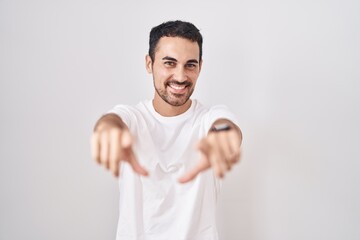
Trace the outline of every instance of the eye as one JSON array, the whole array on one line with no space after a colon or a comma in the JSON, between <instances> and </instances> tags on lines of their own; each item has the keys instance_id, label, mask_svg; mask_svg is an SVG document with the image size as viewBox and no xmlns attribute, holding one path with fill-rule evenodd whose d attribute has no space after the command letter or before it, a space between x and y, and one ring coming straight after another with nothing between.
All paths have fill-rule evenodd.
<instances>
[{"instance_id":1,"label":"eye","mask_svg":"<svg viewBox=\"0 0 360 240\"><path fill-rule=\"evenodd\" d=\"M169 67L172 67L176 65L176 63L171 61L168 61L164 62L165 65Z\"/></svg>"},{"instance_id":2,"label":"eye","mask_svg":"<svg viewBox=\"0 0 360 240\"><path fill-rule=\"evenodd\" d=\"M186 64L186 68L191 69L195 69L196 68L196 64L191 63L187 63L189 64Z\"/></svg>"}]
</instances>

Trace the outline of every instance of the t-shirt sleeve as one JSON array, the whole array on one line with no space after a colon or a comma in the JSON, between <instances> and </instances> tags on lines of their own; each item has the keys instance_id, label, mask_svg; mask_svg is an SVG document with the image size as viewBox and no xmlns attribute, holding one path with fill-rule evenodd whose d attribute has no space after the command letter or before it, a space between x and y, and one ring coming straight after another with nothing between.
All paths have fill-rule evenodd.
<instances>
[{"instance_id":1,"label":"t-shirt sleeve","mask_svg":"<svg viewBox=\"0 0 360 240\"><path fill-rule=\"evenodd\" d=\"M128 127L129 128L131 128L131 123L133 118L133 114L129 106L125 105L117 105L109 111L106 113L112 113L117 114Z\"/></svg>"},{"instance_id":2,"label":"t-shirt sleeve","mask_svg":"<svg viewBox=\"0 0 360 240\"><path fill-rule=\"evenodd\" d=\"M239 122L235 114L234 114L229 110L227 106L223 105L217 105L210 108L204 122L206 130L209 130L214 122L219 119L227 119L229 120L238 126L239 126Z\"/></svg>"}]
</instances>

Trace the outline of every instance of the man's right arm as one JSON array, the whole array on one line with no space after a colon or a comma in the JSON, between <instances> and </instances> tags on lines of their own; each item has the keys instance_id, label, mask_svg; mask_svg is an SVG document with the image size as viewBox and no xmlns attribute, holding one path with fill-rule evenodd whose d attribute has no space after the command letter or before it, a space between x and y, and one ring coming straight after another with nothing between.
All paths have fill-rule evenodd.
<instances>
[{"instance_id":1,"label":"man's right arm","mask_svg":"<svg viewBox=\"0 0 360 240\"><path fill-rule=\"evenodd\" d=\"M126 161L130 164L135 172L144 176L148 175L147 171L139 164L132 149L133 139L127 126L122 120L119 116L113 113L110 113L103 116L96 122L93 133L91 139L91 148L92 156L98 163L102 165L107 169L111 171L115 177L119 177L121 162Z\"/></svg>"}]
</instances>

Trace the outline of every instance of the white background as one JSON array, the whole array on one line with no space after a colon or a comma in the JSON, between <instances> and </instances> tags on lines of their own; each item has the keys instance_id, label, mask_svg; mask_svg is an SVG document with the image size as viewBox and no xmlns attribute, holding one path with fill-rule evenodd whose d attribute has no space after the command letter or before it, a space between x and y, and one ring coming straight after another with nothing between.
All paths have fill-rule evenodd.
<instances>
[{"instance_id":1,"label":"white background","mask_svg":"<svg viewBox=\"0 0 360 240\"><path fill-rule=\"evenodd\" d=\"M201 31L204 37L204 64L194 96L206 105L227 104L239 117L244 135L243 160L225 179L222 198L222 233L225 240L245 240L360 239L360 126L360 1L267 1L263 0L229 1L87 1L83 0L51 1L0 0L0 230L0 240L32 239L36 240L79 239L115 239L118 210L118 193L117 182L108 172L97 166L90 156L89 139L94 122L103 113L118 103L134 104L153 95L152 78L145 72L144 57L148 49L148 35L151 28L165 21L179 19L193 22Z\"/></svg>"}]
</instances>

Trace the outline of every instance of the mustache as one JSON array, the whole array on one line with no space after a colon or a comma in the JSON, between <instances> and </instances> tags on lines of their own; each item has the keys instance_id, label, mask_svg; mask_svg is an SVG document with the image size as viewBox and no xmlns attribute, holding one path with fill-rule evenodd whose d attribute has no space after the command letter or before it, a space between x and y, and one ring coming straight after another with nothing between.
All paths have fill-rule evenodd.
<instances>
[{"instance_id":1,"label":"mustache","mask_svg":"<svg viewBox=\"0 0 360 240\"><path fill-rule=\"evenodd\" d=\"M173 84L180 85L180 86L183 85L188 86L192 86L192 83L189 81L185 81L181 82L174 80L170 80L166 82L165 81L165 85Z\"/></svg>"}]
</instances>

